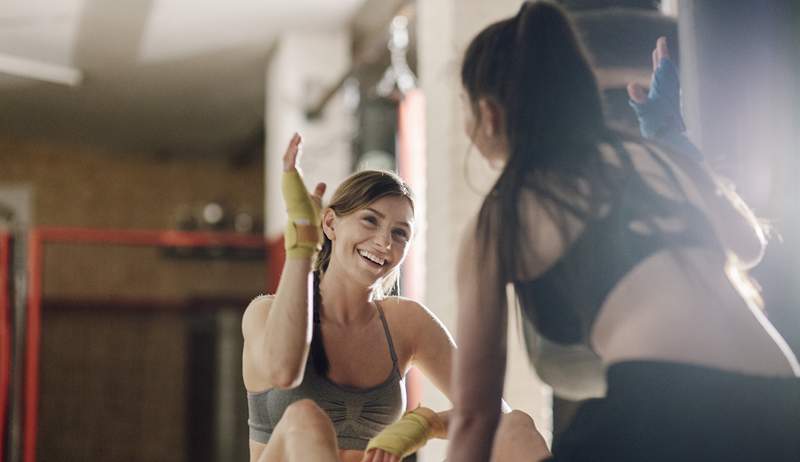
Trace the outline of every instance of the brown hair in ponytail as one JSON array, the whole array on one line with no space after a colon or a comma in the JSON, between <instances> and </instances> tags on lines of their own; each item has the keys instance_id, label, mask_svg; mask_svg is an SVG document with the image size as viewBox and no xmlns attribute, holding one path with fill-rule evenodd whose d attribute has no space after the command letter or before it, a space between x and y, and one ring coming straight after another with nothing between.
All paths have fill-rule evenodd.
<instances>
[{"instance_id":1,"label":"brown hair in ponytail","mask_svg":"<svg viewBox=\"0 0 800 462\"><path fill-rule=\"evenodd\" d=\"M632 159L623 142L630 141L641 143L641 139L607 127L601 95L587 56L567 13L552 1L525 1L516 15L487 26L473 39L465 53L461 70L462 85L468 96L475 116L479 118L478 104L481 99L486 99L500 106L508 149L508 156L503 171L483 203L478 216L476 239L482 246L482 255L495 254L499 258L498 287L503 287L514 279L524 254L519 249L521 226L519 199L522 190L532 193L558 228L565 242L571 241L569 219L586 222L601 215L603 208L619 198L626 198L625 207L670 242L671 237L655 224L657 218L680 216L682 208L656 192L635 168ZM605 161L600 145L610 146L619 158L620 167ZM660 161L668 179L678 192L683 190L669 165ZM536 307L527 306L523 313L535 326L538 313ZM505 297L504 291L496 297Z\"/></svg>"}]
</instances>

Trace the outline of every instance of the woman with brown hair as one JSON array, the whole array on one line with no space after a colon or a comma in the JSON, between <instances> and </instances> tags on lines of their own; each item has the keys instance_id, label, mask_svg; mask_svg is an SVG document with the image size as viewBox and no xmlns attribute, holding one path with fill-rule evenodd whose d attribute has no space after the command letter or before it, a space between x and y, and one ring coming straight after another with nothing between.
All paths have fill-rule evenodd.
<instances>
[{"instance_id":1,"label":"woman with brown hair","mask_svg":"<svg viewBox=\"0 0 800 462\"><path fill-rule=\"evenodd\" d=\"M408 186L397 176L389 172L366 171L353 174L340 185L322 214L318 211L325 184L318 184L312 197L308 194L296 166L301 140L295 134L284 157L283 194L289 216L285 237L287 258L276 294L255 298L243 316L243 379L248 393L251 461L270 462L316 461L366 462L395 462L433 438L446 437L450 413L420 408L403 415L406 406L404 382L405 373L412 365L417 367L449 398L452 387L451 365L456 345L440 321L422 305L407 298L385 295L394 283L414 233L414 199ZM498 443L496 460L513 460L536 445L545 447L527 414L515 411L504 415Z\"/></svg>"},{"instance_id":2,"label":"woman with brown hair","mask_svg":"<svg viewBox=\"0 0 800 462\"><path fill-rule=\"evenodd\" d=\"M506 286L513 283L522 315L543 337L565 345L582 344L592 349L607 367L606 397L587 401L553 449L553 461L800 460L800 364L762 312L745 271L760 261L765 243L763 232L746 204L692 153L674 151L677 143L655 144L607 126L596 80L566 14L556 4L526 1L515 16L490 25L474 38L465 54L461 73L466 103L466 132L486 160L503 166L501 174L463 238L458 266L459 347L454 372L454 411L448 462L485 461L491 452L505 370L507 309ZM637 103L647 103L641 90L630 88ZM549 456L542 452L521 460L543 460ZM667 117L665 129L675 129L676 121ZM658 70L666 44L653 64Z\"/></svg>"}]
</instances>

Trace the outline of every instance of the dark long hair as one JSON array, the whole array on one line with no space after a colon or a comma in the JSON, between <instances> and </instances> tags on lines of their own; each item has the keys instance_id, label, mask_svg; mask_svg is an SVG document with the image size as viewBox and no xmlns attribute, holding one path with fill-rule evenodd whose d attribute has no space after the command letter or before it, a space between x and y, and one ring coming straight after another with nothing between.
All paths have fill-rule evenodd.
<instances>
[{"instance_id":1,"label":"dark long hair","mask_svg":"<svg viewBox=\"0 0 800 462\"><path fill-rule=\"evenodd\" d=\"M405 197L414 209L414 196L409 186L397 175L390 172L374 170L366 170L354 174L347 178L335 191L328 206L338 216L345 216L365 207L384 197ZM332 252L332 241L323 234L323 241L321 249L314 262L313 283L313 316L314 320L310 355L313 365L319 374L326 375L329 369L329 362L325 353L322 337L320 319L319 315L322 304L320 289L320 282L330 263ZM393 272L385 277L382 285L378 289L379 297L396 289L399 268L395 268Z\"/></svg>"},{"instance_id":2,"label":"dark long hair","mask_svg":"<svg viewBox=\"0 0 800 462\"><path fill-rule=\"evenodd\" d=\"M571 242L568 217L583 223L600 214L616 198L626 198L625 207L630 209L656 233L660 233L654 219L679 214L674 203L652 189L635 168L623 141L642 141L636 136L608 127L605 120L601 95L587 56L567 14L557 5L544 1L524 2L516 16L489 25L473 39L465 53L461 74L462 84L472 104L473 113L479 116L478 101L486 97L502 109L508 148L508 159L503 171L482 205L478 216L477 241L482 243L484 255L495 252L499 259L499 288L515 279L521 256L519 251L520 215L518 200L523 189L534 193L546 212L557 226L564 242ZM676 191L683 192L673 170L657 156L653 155ZM601 149L602 145L610 146L619 158L618 165L604 161Z\"/></svg>"}]
</instances>

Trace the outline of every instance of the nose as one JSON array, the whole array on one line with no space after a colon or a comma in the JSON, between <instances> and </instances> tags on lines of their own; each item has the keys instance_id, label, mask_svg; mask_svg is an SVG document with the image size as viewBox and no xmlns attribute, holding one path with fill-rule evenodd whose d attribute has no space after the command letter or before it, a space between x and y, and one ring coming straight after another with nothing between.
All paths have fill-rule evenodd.
<instances>
[{"instance_id":1,"label":"nose","mask_svg":"<svg viewBox=\"0 0 800 462\"><path fill-rule=\"evenodd\" d=\"M374 242L382 249L390 249L392 243L391 234L391 230L381 230L376 233L374 238Z\"/></svg>"}]
</instances>

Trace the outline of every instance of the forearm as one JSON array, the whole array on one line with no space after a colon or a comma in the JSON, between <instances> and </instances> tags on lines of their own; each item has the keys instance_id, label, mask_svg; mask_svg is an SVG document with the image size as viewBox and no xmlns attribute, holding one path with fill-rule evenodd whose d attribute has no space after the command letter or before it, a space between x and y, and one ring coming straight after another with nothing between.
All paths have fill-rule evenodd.
<instances>
[{"instance_id":1,"label":"forearm","mask_svg":"<svg viewBox=\"0 0 800 462\"><path fill-rule=\"evenodd\" d=\"M450 430L454 411L453 412L453 408L448 410L439 412L436 413L439 419L442 423L444 427L444 432L440 434L436 434L432 435L433 438L446 439ZM511 412L510 406L503 399L501 402L501 413L506 413Z\"/></svg>"},{"instance_id":2,"label":"forearm","mask_svg":"<svg viewBox=\"0 0 800 462\"><path fill-rule=\"evenodd\" d=\"M449 437L450 441L448 461L453 462L489 461L494 439L504 402L502 398L503 380L505 373L505 351L488 338L482 338L480 347L468 341L460 347L454 375L457 385L454 391L454 408L449 420ZM499 335L493 340L504 342L504 336ZM470 371L483 371L476 375Z\"/></svg>"},{"instance_id":3,"label":"forearm","mask_svg":"<svg viewBox=\"0 0 800 462\"><path fill-rule=\"evenodd\" d=\"M302 377L311 339L313 297L312 293L311 258L291 258L286 260L277 291L263 329L270 334L263 336L262 348L265 365L270 370L269 377L279 377L274 385L286 387L290 386Z\"/></svg>"},{"instance_id":4,"label":"forearm","mask_svg":"<svg viewBox=\"0 0 800 462\"><path fill-rule=\"evenodd\" d=\"M454 411L449 420L449 439L458 444L450 444L448 454L448 462L482 462L490 460L493 440L497 429L500 417L499 408L493 411L480 412Z\"/></svg>"},{"instance_id":5,"label":"forearm","mask_svg":"<svg viewBox=\"0 0 800 462\"><path fill-rule=\"evenodd\" d=\"M687 133L684 131L673 131L653 140L666 146L670 151L687 156L689 158L697 162L701 162L704 160L702 152L697 147L688 137Z\"/></svg>"}]
</instances>

